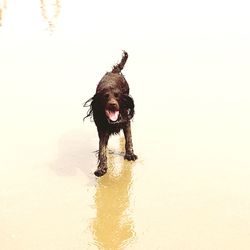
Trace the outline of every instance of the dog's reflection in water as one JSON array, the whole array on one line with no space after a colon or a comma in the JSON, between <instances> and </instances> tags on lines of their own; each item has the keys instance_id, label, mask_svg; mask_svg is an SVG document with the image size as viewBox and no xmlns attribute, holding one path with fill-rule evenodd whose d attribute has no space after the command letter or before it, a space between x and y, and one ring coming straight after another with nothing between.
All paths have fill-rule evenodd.
<instances>
[{"instance_id":1,"label":"dog's reflection in water","mask_svg":"<svg viewBox=\"0 0 250 250\"><path fill-rule=\"evenodd\" d=\"M133 163L130 162L123 159L123 156L113 153L108 153L109 168L108 173L104 176L97 180L97 188L95 196L96 216L92 224L92 230L95 243L101 249L111 249L118 250L122 248L122 246L129 244L135 235L133 221L129 214L130 198L130 194L132 182L132 171ZM118 175L114 175L117 163L121 165L121 170ZM124 139L120 138L120 149L124 149Z\"/></svg>"}]
</instances>

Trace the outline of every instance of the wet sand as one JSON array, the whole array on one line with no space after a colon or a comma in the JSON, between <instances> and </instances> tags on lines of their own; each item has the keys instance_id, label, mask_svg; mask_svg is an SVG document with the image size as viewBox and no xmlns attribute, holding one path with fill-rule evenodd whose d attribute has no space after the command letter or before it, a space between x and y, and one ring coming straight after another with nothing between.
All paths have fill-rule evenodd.
<instances>
[{"instance_id":1,"label":"wet sand","mask_svg":"<svg viewBox=\"0 0 250 250\"><path fill-rule=\"evenodd\" d=\"M249 60L250 56L249 44L250 36L241 31L218 33L209 29L218 27L213 23L203 32L185 32L176 24L176 31L160 32L149 25L138 35L136 26L121 24L126 28L115 36L107 30L101 44L98 39L100 34L105 34L102 23L92 23L93 28L81 25L87 17L78 12L77 3L43 2L16 5L5 0L0 30L0 87L0 111L1 115L0 146L0 248L6 250L133 249L238 250L248 250L250 245L249 231L250 227L250 168L249 152L250 142ZM124 150L123 134L110 138L108 156L109 168L108 173L100 179L92 175L96 167L98 142L95 124L89 121L81 122L87 111L81 104L93 95L96 85L104 73L120 59L122 49L126 49L130 56L124 71L136 103L136 113L132 126L134 147L139 159L133 163L123 160ZM34 23L30 24L27 13L23 19L20 13L25 13L30 6ZM112 24L112 19L107 19L104 24ZM160 22L161 16L151 22ZM133 10L130 17L136 20ZM14 15L19 7L19 16ZM142 15L143 21L148 20Z\"/></svg>"}]
</instances>

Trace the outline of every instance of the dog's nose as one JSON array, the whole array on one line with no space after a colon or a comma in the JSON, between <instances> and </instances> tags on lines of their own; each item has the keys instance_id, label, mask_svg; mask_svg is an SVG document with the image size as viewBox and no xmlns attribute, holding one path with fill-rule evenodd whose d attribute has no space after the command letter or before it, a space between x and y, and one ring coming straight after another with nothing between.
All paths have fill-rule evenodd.
<instances>
[{"instance_id":1,"label":"dog's nose","mask_svg":"<svg viewBox=\"0 0 250 250\"><path fill-rule=\"evenodd\" d=\"M110 107L116 107L116 103L115 102L111 102L110 104L109 102Z\"/></svg>"},{"instance_id":2,"label":"dog's nose","mask_svg":"<svg viewBox=\"0 0 250 250\"><path fill-rule=\"evenodd\" d=\"M118 102L114 101L111 100L108 104L108 108L111 110L117 110L119 108L117 103Z\"/></svg>"},{"instance_id":3,"label":"dog's nose","mask_svg":"<svg viewBox=\"0 0 250 250\"><path fill-rule=\"evenodd\" d=\"M112 110L116 110L117 108L117 107L116 103L109 103L109 109Z\"/></svg>"}]
</instances>

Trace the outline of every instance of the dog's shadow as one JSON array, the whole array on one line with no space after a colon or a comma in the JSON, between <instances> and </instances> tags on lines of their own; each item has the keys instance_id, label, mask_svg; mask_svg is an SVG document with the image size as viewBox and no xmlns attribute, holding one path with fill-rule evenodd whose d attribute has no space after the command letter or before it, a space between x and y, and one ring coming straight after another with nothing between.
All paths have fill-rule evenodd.
<instances>
[{"instance_id":1,"label":"dog's shadow","mask_svg":"<svg viewBox=\"0 0 250 250\"><path fill-rule=\"evenodd\" d=\"M58 141L58 146L56 155L55 160L50 163L50 167L57 175L62 176L72 176L80 174L84 174L88 179L95 179L94 172L96 168L98 160L98 153L97 146L99 140L94 129L87 132L85 129L76 129L68 132L62 135ZM124 147L125 141L123 136L120 136L120 146L117 150L115 147L108 147L107 152L108 159L112 158L116 159L112 161L109 161L109 167L108 171L116 175L121 171L121 164L115 164L118 158L124 160L125 152ZM116 168L113 168L112 165L116 165Z\"/></svg>"},{"instance_id":2,"label":"dog's shadow","mask_svg":"<svg viewBox=\"0 0 250 250\"><path fill-rule=\"evenodd\" d=\"M58 144L58 152L54 162L50 164L51 169L61 176L69 176L78 175L79 171L88 177L91 177L93 174L93 167L96 166L96 156L94 152L95 151L98 140L95 135L94 130L87 133L82 129L77 129L66 133L59 139Z\"/></svg>"}]
</instances>

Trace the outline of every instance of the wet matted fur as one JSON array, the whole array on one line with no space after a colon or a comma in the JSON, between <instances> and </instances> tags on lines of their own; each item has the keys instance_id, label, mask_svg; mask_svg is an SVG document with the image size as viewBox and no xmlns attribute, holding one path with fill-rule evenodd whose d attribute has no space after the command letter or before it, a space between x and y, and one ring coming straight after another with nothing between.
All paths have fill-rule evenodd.
<instances>
[{"instance_id":1,"label":"wet matted fur","mask_svg":"<svg viewBox=\"0 0 250 250\"><path fill-rule=\"evenodd\" d=\"M88 117L93 117L98 132L99 140L98 166L95 175L99 177L103 175L107 172L107 155L106 157L107 146L110 135L119 133L122 129L125 136L125 148L126 152L124 158L128 160L136 160L137 156L134 154L133 147L130 121L134 115L134 100L129 94L129 86L124 76L121 72L127 60L128 54L124 50L121 62L113 67L112 71L105 74L97 86L95 95L84 104L85 107L89 106L90 107L86 117L84 119Z\"/></svg>"}]
</instances>

